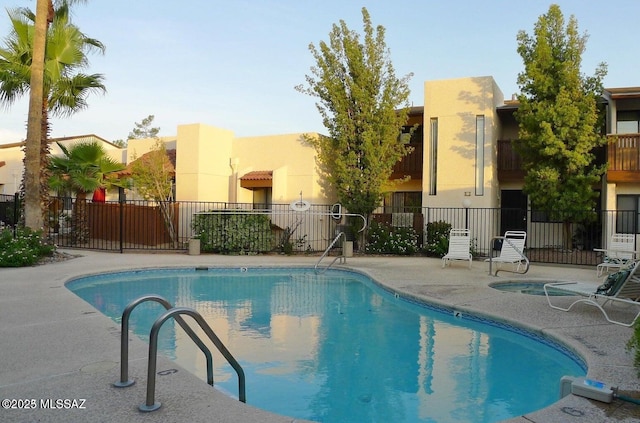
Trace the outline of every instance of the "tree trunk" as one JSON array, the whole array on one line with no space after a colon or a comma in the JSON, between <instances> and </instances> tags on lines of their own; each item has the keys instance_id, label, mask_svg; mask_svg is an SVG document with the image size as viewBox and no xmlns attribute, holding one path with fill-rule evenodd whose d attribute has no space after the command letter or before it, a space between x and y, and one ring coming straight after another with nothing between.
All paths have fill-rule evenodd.
<instances>
[{"instance_id":1,"label":"tree trunk","mask_svg":"<svg viewBox=\"0 0 640 423\"><path fill-rule=\"evenodd\" d=\"M161 201L158 204L167 230L170 237L173 248L178 248L177 232L174 223L175 203L171 202Z\"/></svg>"},{"instance_id":2,"label":"tree trunk","mask_svg":"<svg viewBox=\"0 0 640 423\"><path fill-rule=\"evenodd\" d=\"M564 221L563 224L564 246L565 250L571 251L573 248L573 242L571 228L572 225L571 221Z\"/></svg>"},{"instance_id":3,"label":"tree trunk","mask_svg":"<svg viewBox=\"0 0 640 423\"><path fill-rule=\"evenodd\" d=\"M77 194L73 207L72 218L72 229L71 236L72 244L75 245L86 243L89 237L89 231L87 214L86 193L82 192Z\"/></svg>"},{"instance_id":4,"label":"tree trunk","mask_svg":"<svg viewBox=\"0 0 640 423\"><path fill-rule=\"evenodd\" d=\"M41 134L41 139L39 155L39 192L41 209L41 213L43 217L43 230L45 235L49 233L49 208L51 200L49 192L49 182L50 172L49 168L50 158L50 150L49 143L48 102L46 97L44 97L42 105Z\"/></svg>"},{"instance_id":5,"label":"tree trunk","mask_svg":"<svg viewBox=\"0 0 640 423\"><path fill-rule=\"evenodd\" d=\"M24 203L25 207L25 226L37 231L43 227L43 216L39 184L40 168L40 157L42 109L44 94L44 64L45 58L46 36L48 25L49 9L51 4L51 0L37 0L33 47L30 81L30 89L29 108L27 128L27 137L25 147L25 172L23 177L25 193Z\"/></svg>"}]
</instances>

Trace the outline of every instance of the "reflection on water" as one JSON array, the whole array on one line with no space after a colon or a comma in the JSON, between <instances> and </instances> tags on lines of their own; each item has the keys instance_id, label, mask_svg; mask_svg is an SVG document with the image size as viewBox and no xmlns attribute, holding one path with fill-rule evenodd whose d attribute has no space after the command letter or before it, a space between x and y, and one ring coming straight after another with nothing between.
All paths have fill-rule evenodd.
<instances>
[{"instance_id":1,"label":"reflection on water","mask_svg":"<svg viewBox=\"0 0 640 423\"><path fill-rule=\"evenodd\" d=\"M564 375L585 375L584 369L567 355L521 334L409 304L382 292L361 275L348 272L330 271L323 275L295 269L249 269L247 273L234 269L213 269L209 271L149 271L93 277L71 283L68 288L118 322L125 305L142 295L157 294L168 299L172 304L197 309L244 368L247 379L247 402L255 406L299 418L328 422L496 422L546 406L557 399L560 378ZM205 380L206 364L202 353L174 321L166 322L160 334L159 347L162 352ZM150 327L163 310L157 303L143 303L134 311L131 318L132 330L143 339L148 339ZM214 353L215 385L237 395L237 377L219 354ZM207 339L198 327L196 332Z\"/></svg>"}]
</instances>

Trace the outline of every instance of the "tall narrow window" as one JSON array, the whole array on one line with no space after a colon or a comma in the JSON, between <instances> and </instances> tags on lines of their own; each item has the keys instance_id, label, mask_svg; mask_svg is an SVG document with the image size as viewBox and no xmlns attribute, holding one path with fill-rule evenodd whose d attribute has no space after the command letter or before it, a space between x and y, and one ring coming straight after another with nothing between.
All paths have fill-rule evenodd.
<instances>
[{"instance_id":1,"label":"tall narrow window","mask_svg":"<svg viewBox=\"0 0 640 423\"><path fill-rule=\"evenodd\" d=\"M430 118L430 134L429 157L429 195L436 195L437 181L437 156L438 134L438 118Z\"/></svg>"},{"instance_id":2,"label":"tall narrow window","mask_svg":"<svg viewBox=\"0 0 640 423\"><path fill-rule=\"evenodd\" d=\"M475 157L476 161L475 166L475 195L484 195L484 155L485 133L485 120L484 115L478 115L476 118L476 134Z\"/></svg>"}]
</instances>

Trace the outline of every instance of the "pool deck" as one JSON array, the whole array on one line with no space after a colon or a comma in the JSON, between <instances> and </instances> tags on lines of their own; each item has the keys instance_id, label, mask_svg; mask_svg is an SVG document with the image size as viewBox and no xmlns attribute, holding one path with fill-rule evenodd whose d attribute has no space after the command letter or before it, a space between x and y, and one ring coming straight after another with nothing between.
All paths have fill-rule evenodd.
<instances>
[{"instance_id":1,"label":"pool deck","mask_svg":"<svg viewBox=\"0 0 640 423\"><path fill-rule=\"evenodd\" d=\"M152 414L137 411L146 396L147 344L130 336L130 374L138 383L124 390L111 387L120 375L120 327L63 286L72 277L111 271L152 267L229 266L247 267L270 266L313 266L319 257L299 256L237 256L127 253L123 254L68 250L79 257L66 261L26 268L0 269L0 399L35 400L37 409L18 410L0 408L0 422L7 422L230 422L263 423L302 422L298 419L271 414L241 403L213 389L169 360L158 358L158 370L179 370L157 378L156 398L163 406ZM349 268L363 272L401 295L409 295L465 313L471 313L515 324L560 341L583 357L588 365L588 376L619 388L622 395L640 399L640 381L632 364L634 357L624 349L633 329L608 323L594 307L580 306L568 313L550 309L544 297L499 291L489 287L490 282L513 280L567 280L596 281L596 268L565 267L534 264L526 275L501 272L498 277L488 276L488 263L474 260L471 270L461 261L443 269L439 259L416 257L357 257L335 268ZM513 423L622 422L640 422L640 405L617 399L610 405L570 394L547 408L508 421ZM59 409L41 407L57 403L49 400L70 400ZM85 407L68 409L66 405Z\"/></svg>"}]
</instances>

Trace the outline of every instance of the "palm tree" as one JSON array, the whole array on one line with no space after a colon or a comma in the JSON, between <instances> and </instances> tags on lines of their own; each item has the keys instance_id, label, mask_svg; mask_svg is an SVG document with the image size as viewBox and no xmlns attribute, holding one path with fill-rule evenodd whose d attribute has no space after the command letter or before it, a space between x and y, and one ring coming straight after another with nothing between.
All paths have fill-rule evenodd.
<instances>
[{"instance_id":1,"label":"palm tree","mask_svg":"<svg viewBox=\"0 0 640 423\"><path fill-rule=\"evenodd\" d=\"M46 221L41 217L46 214L49 190L47 173L49 150L49 114L62 117L68 116L87 107L86 99L89 93L95 91L107 91L102 82L104 78L99 74L84 74L79 71L88 66L87 54L92 51L104 52L104 46L97 40L88 37L69 21L69 12L70 0L60 0L50 20L52 26L47 25L42 86L41 90L34 85L35 74L39 72L36 59L37 47L38 21L40 17L26 8L20 8L9 11L12 28L5 47L0 50L0 101L10 104L30 90L30 104L25 153L25 174L23 180L23 187L25 198L25 226L46 227ZM34 113L34 97L42 91L42 99L38 104L40 109ZM34 154L35 144L33 140L34 133L39 134L37 156ZM37 207L38 216L34 216L34 207ZM38 123L38 127L34 129L34 121ZM37 201L33 196L37 191ZM42 0L38 0L39 8Z\"/></svg>"},{"instance_id":2,"label":"palm tree","mask_svg":"<svg viewBox=\"0 0 640 423\"><path fill-rule=\"evenodd\" d=\"M44 96L44 70L47 28L53 19L53 5L51 0L37 0L36 9L36 17L34 25L34 35L30 81L30 87L29 110L27 128L27 138L25 146L25 157L24 161L25 167L22 186L24 193L24 204L25 226L34 230L41 228L44 222L42 210L44 206L41 202L40 189L40 149L42 134L40 126L43 118L42 107Z\"/></svg>"},{"instance_id":3,"label":"palm tree","mask_svg":"<svg viewBox=\"0 0 640 423\"><path fill-rule=\"evenodd\" d=\"M51 173L49 187L60 194L74 194L76 198L73 206L72 217L72 240L76 245L87 241L89 234L86 209L87 194L91 193L100 188L109 188L121 185L115 173L122 170L126 167L108 156L100 144L96 142L79 142L68 149L60 143L57 143L64 155L59 157L55 156L50 157L49 169Z\"/></svg>"}]
</instances>

